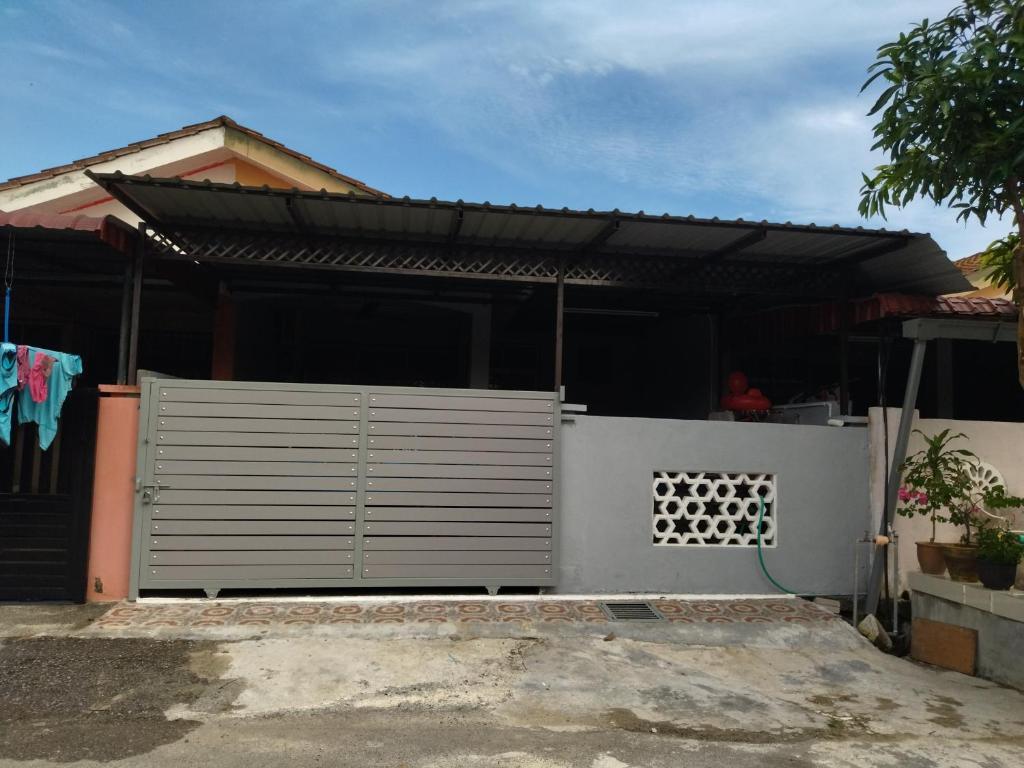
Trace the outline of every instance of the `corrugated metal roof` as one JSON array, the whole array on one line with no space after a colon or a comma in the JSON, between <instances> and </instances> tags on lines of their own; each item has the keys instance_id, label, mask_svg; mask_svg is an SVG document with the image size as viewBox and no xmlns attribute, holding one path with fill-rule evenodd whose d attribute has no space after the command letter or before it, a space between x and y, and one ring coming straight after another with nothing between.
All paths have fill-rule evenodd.
<instances>
[{"instance_id":1,"label":"corrugated metal roof","mask_svg":"<svg viewBox=\"0 0 1024 768\"><path fill-rule=\"evenodd\" d=\"M224 114L211 120L186 126L174 131L163 133L151 139L131 143L123 147L103 152L31 174L12 178L0 183L0 190L26 185L77 170L83 170L92 166L182 138L194 135L213 128L224 127L238 131L327 174L368 194L377 197L389 197L386 193L368 186L363 182L348 176L252 129L242 125Z\"/></svg>"},{"instance_id":2,"label":"corrugated metal roof","mask_svg":"<svg viewBox=\"0 0 1024 768\"><path fill-rule=\"evenodd\" d=\"M9 213L0 211L0 228L22 230L27 230L29 235L56 232L81 234L86 236L93 235L101 241L124 253L129 252L136 233L129 225L114 216L94 217L72 214L39 213L28 211L20 211Z\"/></svg>"},{"instance_id":3,"label":"corrugated metal roof","mask_svg":"<svg viewBox=\"0 0 1024 768\"><path fill-rule=\"evenodd\" d=\"M874 229L712 219L615 211L575 210L412 199L369 199L352 194L283 190L119 174L86 173L151 224L167 227L206 226L230 229L296 231L340 236L437 243L456 239L463 245L524 248L567 253L585 251L598 254L661 255L735 262L849 269L857 289L863 294L879 291L907 291L935 294L969 290L969 284L929 235Z\"/></svg>"}]
</instances>

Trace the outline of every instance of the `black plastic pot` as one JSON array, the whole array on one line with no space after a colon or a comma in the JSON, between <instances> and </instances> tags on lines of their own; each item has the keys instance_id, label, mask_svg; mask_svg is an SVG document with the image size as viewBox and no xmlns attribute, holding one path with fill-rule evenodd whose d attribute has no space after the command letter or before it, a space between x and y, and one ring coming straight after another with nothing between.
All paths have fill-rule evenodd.
<instances>
[{"instance_id":1,"label":"black plastic pot","mask_svg":"<svg viewBox=\"0 0 1024 768\"><path fill-rule=\"evenodd\" d=\"M1016 564L999 563L987 561L980 558L976 561L978 578L984 586L993 590L1007 590L1014 584L1017 568Z\"/></svg>"}]
</instances>

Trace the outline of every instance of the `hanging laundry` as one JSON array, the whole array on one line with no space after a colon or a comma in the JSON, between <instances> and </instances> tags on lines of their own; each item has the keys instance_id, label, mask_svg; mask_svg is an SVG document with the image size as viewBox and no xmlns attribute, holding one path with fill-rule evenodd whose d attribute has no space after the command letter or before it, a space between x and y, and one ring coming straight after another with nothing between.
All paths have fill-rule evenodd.
<instances>
[{"instance_id":1,"label":"hanging laundry","mask_svg":"<svg viewBox=\"0 0 1024 768\"><path fill-rule=\"evenodd\" d=\"M39 444L44 451L48 448L57 434L59 416L67 395L73 387L74 377L81 374L83 369L81 358L75 355L28 347L26 361L31 363L27 379L28 386L21 389L18 399L18 419L20 423L37 423Z\"/></svg>"},{"instance_id":2,"label":"hanging laundry","mask_svg":"<svg viewBox=\"0 0 1024 768\"><path fill-rule=\"evenodd\" d=\"M0 439L9 446L15 398L19 389L18 351L15 345L5 342L0 345Z\"/></svg>"},{"instance_id":3,"label":"hanging laundry","mask_svg":"<svg viewBox=\"0 0 1024 768\"><path fill-rule=\"evenodd\" d=\"M36 403L42 403L47 400L48 392L48 381L53 369L55 358L40 351L36 351L34 361L29 376L29 385L31 400Z\"/></svg>"},{"instance_id":4,"label":"hanging laundry","mask_svg":"<svg viewBox=\"0 0 1024 768\"><path fill-rule=\"evenodd\" d=\"M23 388L28 381L30 373L29 357L29 348L25 345L17 345L17 385L19 390Z\"/></svg>"}]
</instances>

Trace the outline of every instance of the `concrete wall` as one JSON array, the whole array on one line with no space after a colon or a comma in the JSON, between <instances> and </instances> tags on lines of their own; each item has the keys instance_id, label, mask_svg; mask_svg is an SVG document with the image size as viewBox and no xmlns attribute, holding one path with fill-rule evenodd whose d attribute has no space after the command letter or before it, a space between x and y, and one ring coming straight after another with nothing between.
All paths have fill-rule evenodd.
<instances>
[{"instance_id":1,"label":"concrete wall","mask_svg":"<svg viewBox=\"0 0 1024 768\"><path fill-rule=\"evenodd\" d=\"M969 606L957 604L922 592L912 591L912 613L915 618L921 618L976 630L978 634L976 670L978 676L1024 690L1024 656L1021 652L1021 639L1024 627L1020 622Z\"/></svg>"},{"instance_id":2,"label":"concrete wall","mask_svg":"<svg viewBox=\"0 0 1024 768\"><path fill-rule=\"evenodd\" d=\"M1024 497L1024 423L994 422L918 418L915 411L914 428L931 435L948 428L966 434L969 439L958 442L960 446L971 450L983 461L993 466L1003 475L1008 493ZM872 515L872 530L876 532L884 504L885 482L885 433L882 409L873 407L869 414L870 454L870 491ZM907 588L906 572L917 569L915 541L929 541L932 527L926 517L905 518L897 515L895 528L900 537L901 589ZM888 445L890 461L895 443L901 409L888 409ZM962 530L950 525L938 524L936 541L954 542L959 540ZM909 444L908 455L924 448L922 435L913 433ZM1014 517L1014 528L1024 529L1024 514L1018 513Z\"/></svg>"},{"instance_id":3,"label":"concrete wall","mask_svg":"<svg viewBox=\"0 0 1024 768\"><path fill-rule=\"evenodd\" d=\"M867 433L864 429L763 424L581 416L563 425L558 592L664 592L718 594L768 594L776 591L759 569L755 547L655 546L652 541L652 488L654 471L713 471L768 472L777 475L778 546L765 550L766 565L777 581L803 594L849 594L852 589L853 543L869 525Z\"/></svg>"}]
</instances>

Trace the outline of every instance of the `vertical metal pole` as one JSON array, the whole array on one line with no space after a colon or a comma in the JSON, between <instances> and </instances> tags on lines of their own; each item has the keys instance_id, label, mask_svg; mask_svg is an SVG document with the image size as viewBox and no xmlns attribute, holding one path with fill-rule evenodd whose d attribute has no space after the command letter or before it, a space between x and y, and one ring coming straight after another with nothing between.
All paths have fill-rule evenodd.
<instances>
[{"instance_id":1,"label":"vertical metal pole","mask_svg":"<svg viewBox=\"0 0 1024 768\"><path fill-rule=\"evenodd\" d=\"M953 351L951 339L935 339L935 356L937 417L944 419L954 419L953 399L954 391L953 364Z\"/></svg>"},{"instance_id":2,"label":"vertical metal pole","mask_svg":"<svg viewBox=\"0 0 1024 768\"><path fill-rule=\"evenodd\" d=\"M129 340L131 317L134 265L135 254L130 257L126 258L122 295L118 353L117 384L126 384L127 382Z\"/></svg>"},{"instance_id":3,"label":"vertical metal pole","mask_svg":"<svg viewBox=\"0 0 1024 768\"><path fill-rule=\"evenodd\" d=\"M907 450L913 422L914 412L921 376L927 343L925 339L916 338L914 343L894 452L887 483L885 502L879 528L880 535L888 535L893 513L897 503L899 486L901 478L901 466L906 458ZM868 587L865 613L876 614L883 578L884 561L880 548L876 548L873 559L870 579Z\"/></svg>"},{"instance_id":4,"label":"vertical metal pole","mask_svg":"<svg viewBox=\"0 0 1024 768\"><path fill-rule=\"evenodd\" d=\"M890 536L890 546L893 552L892 597L892 633L895 638L899 631L898 622L899 584L899 541L894 529Z\"/></svg>"},{"instance_id":5,"label":"vertical metal pole","mask_svg":"<svg viewBox=\"0 0 1024 768\"><path fill-rule=\"evenodd\" d=\"M839 383L840 415L850 415L849 370L849 329L850 319L849 314L850 306L848 301L844 299L839 303Z\"/></svg>"},{"instance_id":6,"label":"vertical metal pole","mask_svg":"<svg viewBox=\"0 0 1024 768\"><path fill-rule=\"evenodd\" d=\"M133 273L131 303L130 324L128 348L127 383L137 384L139 329L139 325L143 279L145 244L145 224L139 224L139 238L137 243Z\"/></svg>"},{"instance_id":7,"label":"vertical metal pole","mask_svg":"<svg viewBox=\"0 0 1024 768\"><path fill-rule=\"evenodd\" d=\"M564 323L564 281L565 263L563 259L559 261L556 289L556 314L555 337L554 384L554 392L560 392L563 382L563 345Z\"/></svg>"},{"instance_id":8,"label":"vertical metal pole","mask_svg":"<svg viewBox=\"0 0 1024 768\"><path fill-rule=\"evenodd\" d=\"M854 562L852 608L852 624L856 629L858 622L859 580L859 562L860 540L856 540L854 544Z\"/></svg>"}]
</instances>

